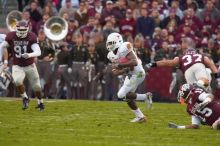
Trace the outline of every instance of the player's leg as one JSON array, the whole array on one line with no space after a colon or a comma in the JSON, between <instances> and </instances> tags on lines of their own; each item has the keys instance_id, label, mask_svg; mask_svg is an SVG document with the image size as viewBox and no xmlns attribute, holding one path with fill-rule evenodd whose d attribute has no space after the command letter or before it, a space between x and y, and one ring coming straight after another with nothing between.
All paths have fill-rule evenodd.
<instances>
[{"instance_id":1,"label":"player's leg","mask_svg":"<svg viewBox=\"0 0 220 146\"><path fill-rule=\"evenodd\" d=\"M34 90L35 94L35 95L38 99L37 103L37 107L40 111L44 109L43 99L42 96L43 98L42 94L42 90L41 88L39 75L35 64L33 64L25 68L25 72L29 81L30 85L31 85L33 90Z\"/></svg>"},{"instance_id":2,"label":"player's leg","mask_svg":"<svg viewBox=\"0 0 220 146\"><path fill-rule=\"evenodd\" d=\"M202 64L196 64L195 67L196 68L195 75L198 85L202 85L201 86L206 88L207 89L209 87L210 83L211 80L208 79L211 79L210 73L208 73L204 65Z\"/></svg>"},{"instance_id":3,"label":"player's leg","mask_svg":"<svg viewBox=\"0 0 220 146\"><path fill-rule=\"evenodd\" d=\"M25 73L22 67L16 66L18 65L13 65L12 68L12 74L13 78L16 88L17 91L23 99L22 101L23 103L23 107L21 108L26 109L27 109L29 105L29 99L26 93L24 84L23 83L25 77Z\"/></svg>"},{"instance_id":4,"label":"player's leg","mask_svg":"<svg viewBox=\"0 0 220 146\"><path fill-rule=\"evenodd\" d=\"M184 76L186 80L186 81L188 84L192 84L197 82L195 75L194 67L193 69L192 66L186 70L184 74Z\"/></svg>"},{"instance_id":5,"label":"player's leg","mask_svg":"<svg viewBox=\"0 0 220 146\"><path fill-rule=\"evenodd\" d=\"M123 85L118 92L118 98L125 98L128 105L135 115L137 117L130 122L141 122L145 121L145 117L143 113L141 111L137 106L136 104L136 100L137 96L136 93L132 92L131 92L136 86L135 82L136 82L133 78L129 79L127 76L126 78Z\"/></svg>"},{"instance_id":6,"label":"player's leg","mask_svg":"<svg viewBox=\"0 0 220 146\"><path fill-rule=\"evenodd\" d=\"M146 120L145 116L142 112L138 107L136 103L137 94L133 92L130 92L126 94L126 100L128 105L132 110L136 117L129 122L146 122Z\"/></svg>"},{"instance_id":7,"label":"player's leg","mask_svg":"<svg viewBox=\"0 0 220 146\"><path fill-rule=\"evenodd\" d=\"M147 106L149 109L152 108L152 102L153 104L152 97L153 97L151 92L148 92L144 94L138 94L137 92L136 96L137 94L136 101L145 101L147 104ZM137 81L133 84L133 89L130 91L135 92L138 86L142 84L142 83L145 79L145 74L142 75L144 76L137 78L136 76L135 80Z\"/></svg>"}]
</instances>

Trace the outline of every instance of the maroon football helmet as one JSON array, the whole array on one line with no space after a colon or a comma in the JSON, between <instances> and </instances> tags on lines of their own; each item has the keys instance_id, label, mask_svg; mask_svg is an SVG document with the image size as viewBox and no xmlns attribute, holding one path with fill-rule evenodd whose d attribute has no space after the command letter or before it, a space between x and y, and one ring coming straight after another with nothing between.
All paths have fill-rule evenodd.
<instances>
[{"instance_id":1,"label":"maroon football helmet","mask_svg":"<svg viewBox=\"0 0 220 146\"><path fill-rule=\"evenodd\" d=\"M183 84L180 88L178 92L177 100L180 102L182 97L183 98L185 102L187 100L190 95L193 88L194 88L193 85L189 84Z\"/></svg>"},{"instance_id":2,"label":"maroon football helmet","mask_svg":"<svg viewBox=\"0 0 220 146\"><path fill-rule=\"evenodd\" d=\"M19 21L16 26L16 33L17 37L21 38L25 38L27 35L29 30L29 26L28 22L27 22L23 20L21 21Z\"/></svg>"}]
</instances>

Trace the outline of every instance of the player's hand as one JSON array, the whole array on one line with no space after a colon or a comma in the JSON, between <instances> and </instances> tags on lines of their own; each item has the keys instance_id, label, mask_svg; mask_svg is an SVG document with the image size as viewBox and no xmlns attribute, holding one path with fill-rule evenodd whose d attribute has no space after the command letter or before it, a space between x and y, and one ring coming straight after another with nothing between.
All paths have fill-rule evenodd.
<instances>
[{"instance_id":1,"label":"player's hand","mask_svg":"<svg viewBox=\"0 0 220 146\"><path fill-rule=\"evenodd\" d=\"M120 69L118 67L118 63L112 63L112 69Z\"/></svg>"},{"instance_id":2,"label":"player's hand","mask_svg":"<svg viewBox=\"0 0 220 146\"><path fill-rule=\"evenodd\" d=\"M72 73L72 68L69 67L67 70L69 74Z\"/></svg>"},{"instance_id":3,"label":"player's hand","mask_svg":"<svg viewBox=\"0 0 220 146\"><path fill-rule=\"evenodd\" d=\"M8 60L4 60L3 68L5 71L8 67Z\"/></svg>"},{"instance_id":4,"label":"player's hand","mask_svg":"<svg viewBox=\"0 0 220 146\"><path fill-rule=\"evenodd\" d=\"M152 63L149 63L144 66L144 67L146 71L149 71L151 69L152 65Z\"/></svg>"},{"instance_id":5,"label":"player's hand","mask_svg":"<svg viewBox=\"0 0 220 146\"><path fill-rule=\"evenodd\" d=\"M174 123L170 122L168 124L169 129L170 128L172 128L177 129L178 127L179 126Z\"/></svg>"},{"instance_id":6,"label":"player's hand","mask_svg":"<svg viewBox=\"0 0 220 146\"><path fill-rule=\"evenodd\" d=\"M20 56L23 58L28 59L29 57L28 53L25 53Z\"/></svg>"}]
</instances>

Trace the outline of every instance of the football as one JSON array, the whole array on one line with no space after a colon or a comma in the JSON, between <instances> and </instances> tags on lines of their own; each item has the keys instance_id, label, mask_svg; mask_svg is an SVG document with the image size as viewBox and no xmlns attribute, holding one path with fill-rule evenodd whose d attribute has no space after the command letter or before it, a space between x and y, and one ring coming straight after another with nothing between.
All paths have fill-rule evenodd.
<instances>
[{"instance_id":1,"label":"football","mask_svg":"<svg viewBox=\"0 0 220 146\"><path fill-rule=\"evenodd\" d=\"M124 58L120 58L119 61L118 59L119 63L124 63L128 62L128 59L126 57L122 57Z\"/></svg>"}]
</instances>

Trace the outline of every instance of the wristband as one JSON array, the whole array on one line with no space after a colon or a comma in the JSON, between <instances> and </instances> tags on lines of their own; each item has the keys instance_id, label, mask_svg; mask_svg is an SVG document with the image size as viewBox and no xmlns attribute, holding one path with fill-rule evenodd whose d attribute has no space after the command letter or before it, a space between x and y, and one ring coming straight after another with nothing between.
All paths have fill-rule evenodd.
<instances>
[{"instance_id":1,"label":"wristband","mask_svg":"<svg viewBox=\"0 0 220 146\"><path fill-rule=\"evenodd\" d=\"M4 60L4 64L8 64L8 60Z\"/></svg>"},{"instance_id":2,"label":"wristband","mask_svg":"<svg viewBox=\"0 0 220 146\"><path fill-rule=\"evenodd\" d=\"M177 126L177 129L186 129L186 126Z\"/></svg>"},{"instance_id":3,"label":"wristband","mask_svg":"<svg viewBox=\"0 0 220 146\"><path fill-rule=\"evenodd\" d=\"M157 63L155 62L154 61L151 65L151 67L157 67Z\"/></svg>"}]
</instances>

